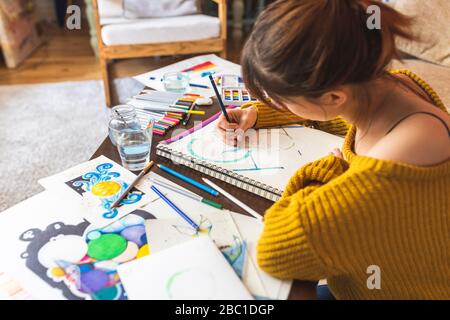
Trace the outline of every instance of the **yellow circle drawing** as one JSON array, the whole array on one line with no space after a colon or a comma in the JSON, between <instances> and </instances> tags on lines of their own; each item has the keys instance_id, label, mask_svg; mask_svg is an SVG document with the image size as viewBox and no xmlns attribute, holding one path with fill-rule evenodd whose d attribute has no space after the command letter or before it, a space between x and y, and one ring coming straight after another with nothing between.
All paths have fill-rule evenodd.
<instances>
[{"instance_id":1,"label":"yellow circle drawing","mask_svg":"<svg viewBox=\"0 0 450 320\"><path fill-rule=\"evenodd\" d=\"M51 269L51 272L54 277L61 277L65 275L65 273L63 269L58 267L55 267Z\"/></svg>"},{"instance_id":2,"label":"yellow circle drawing","mask_svg":"<svg viewBox=\"0 0 450 320\"><path fill-rule=\"evenodd\" d=\"M120 191L121 187L119 183L111 181L103 181L93 186L91 191L95 196L104 197L112 196L113 195Z\"/></svg>"}]
</instances>

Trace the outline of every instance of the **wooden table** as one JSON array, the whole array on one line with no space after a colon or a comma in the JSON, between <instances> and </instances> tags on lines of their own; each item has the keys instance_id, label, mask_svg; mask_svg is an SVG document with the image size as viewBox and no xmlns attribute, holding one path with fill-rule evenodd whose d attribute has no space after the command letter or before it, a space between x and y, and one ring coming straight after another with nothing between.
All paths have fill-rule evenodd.
<instances>
[{"instance_id":1,"label":"wooden table","mask_svg":"<svg viewBox=\"0 0 450 320\"><path fill-rule=\"evenodd\" d=\"M272 205L271 201L258 196L239 188L233 186L216 179L209 176L204 176L206 177L254 209L258 212L263 213ZM153 140L151 154L151 159L156 161L157 163L164 164L198 181L201 181L202 174L187 167L180 165L176 165L171 161L165 158L156 155L156 146L160 141L171 137L172 129L163 137L154 135ZM289 299L299 300L300 299L315 299L315 283L302 281L295 281L289 297ZM107 137L90 159L103 155L121 164L120 157L117 150ZM214 105L207 107L197 107L196 110L204 110L207 114L201 117L192 115L190 121L186 127L187 129L192 127L195 121L206 119L220 111L217 101L214 99ZM223 196L219 195L217 202L223 204L224 208L247 215L243 210ZM206 197L211 197L207 193L197 189L194 190L190 184L177 180L178 184L199 194ZM172 177L155 166L152 170L158 174L170 179L174 179ZM175 128L178 130L183 127L181 125Z\"/></svg>"}]
</instances>

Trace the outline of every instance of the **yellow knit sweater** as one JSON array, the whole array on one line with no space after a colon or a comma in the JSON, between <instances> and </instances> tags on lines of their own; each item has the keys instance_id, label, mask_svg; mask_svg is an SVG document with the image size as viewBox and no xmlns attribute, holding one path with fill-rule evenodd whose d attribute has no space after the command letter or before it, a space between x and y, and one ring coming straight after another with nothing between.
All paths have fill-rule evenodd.
<instances>
[{"instance_id":1,"label":"yellow knit sweater","mask_svg":"<svg viewBox=\"0 0 450 320\"><path fill-rule=\"evenodd\" d=\"M356 155L352 150L356 129L350 126L343 149L347 162L331 155L307 165L298 170L289 182L281 199L266 212L264 230L258 243L258 263L263 270L276 277L284 279L298 279L315 281L326 278L333 294L339 299L450 299L450 161L430 167L421 167ZM257 128L299 122L310 123L284 111L273 110L263 105L258 105L258 115ZM427 84L416 75L406 70L398 70L392 72L406 74L425 90L439 108L446 109L438 96ZM341 119L318 124L320 129L342 135L349 126ZM367 268L373 265L380 267L381 289L369 289L367 283L369 276Z\"/></svg>"}]
</instances>

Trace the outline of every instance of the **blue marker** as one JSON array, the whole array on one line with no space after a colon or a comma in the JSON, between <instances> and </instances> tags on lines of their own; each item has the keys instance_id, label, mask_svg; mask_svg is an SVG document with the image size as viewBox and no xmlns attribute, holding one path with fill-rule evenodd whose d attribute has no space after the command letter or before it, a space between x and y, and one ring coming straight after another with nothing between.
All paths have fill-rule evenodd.
<instances>
[{"instance_id":1,"label":"blue marker","mask_svg":"<svg viewBox=\"0 0 450 320\"><path fill-rule=\"evenodd\" d=\"M194 180L163 165L158 164L157 166L162 170L186 182L210 194L214 196L218 196L219 192L214 189L210 187L200 183Z\"/></svg>"},{"instance_id":2,"label":"blue marker","mask_svg":"<svg viewBox=\"0 0 450 320\"><path fill-rule=\"evenodd\" d=\"M159 190L153 185L152 184L151 189L163 200L173 209L188 223L196 230L200 229L199 228L199 226L191 219L180 209L170 200Z\"/></svg>"},{"instance_id":3,"label":"blue marker","mask_svg":"<svg viewBox=\"0 0 450 320\"><path fill-rule=\"evenodd\" d=\"M201 88L209 89L209 87L205 85L190 83L189 85L192 87L196 87Z\"/></svg>"}]
</instances>

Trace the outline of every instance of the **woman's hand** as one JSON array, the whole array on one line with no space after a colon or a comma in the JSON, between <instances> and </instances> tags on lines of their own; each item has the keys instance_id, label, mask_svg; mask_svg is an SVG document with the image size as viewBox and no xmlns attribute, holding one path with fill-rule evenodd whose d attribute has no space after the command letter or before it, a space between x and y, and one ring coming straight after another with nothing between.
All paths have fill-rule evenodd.
<instances>
[{"instance_id":1,"label":"woman's hand","mask_svg":"<svg viewBox=\"0 0 450 320\"><path fill-rule=\"evenodd\" d=\"M256 124L258 110L255 106L252 106L244 109L227 110L227 113L231 121L231 123L227 121L223 114L220 116L218 124L218 129L225 143L234 146L241 141L244 135L245 131L251 128Z\"/></svg>"}]
</instances>

